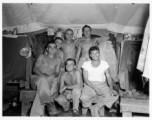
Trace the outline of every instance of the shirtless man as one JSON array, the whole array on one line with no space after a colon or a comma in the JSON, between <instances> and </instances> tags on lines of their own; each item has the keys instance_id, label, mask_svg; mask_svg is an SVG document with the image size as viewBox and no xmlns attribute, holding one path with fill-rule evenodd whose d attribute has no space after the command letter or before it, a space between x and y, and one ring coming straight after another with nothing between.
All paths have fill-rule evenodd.
<instances>
[{"instance_id":1,"label":"shirtless man","mask_svg":"<svg viewBox=\"0 0 152 120\"><path fill-rule=\"evenodd\" d=\"M76 44L78 40L79 39L73 40L72 41L73 35L73 30L71 29L67 29L65 32L65 36L66 40L65 41L62 45L63 53L64 51L65 61L69 58L71 58L75 60L76 54Z\"/></svg>"},{"instance_id":2,"label":"shirtless man","mask_svg":"<svg viewBox=\"0 0 152 120\"><path fill-rule=\"evenodd\" d=\"M60 91L59 89L60 94L55 100L63 107L64 111L68 111L69 110L70 102L71 98L73 102L73 114L74 116L78 116L79 114L78 110L79 104L79 100L80 96L83 83L82 82L82 78L81 74L78 70L74 69L76 68L76 63L74 59L69 58L69 59L66 60L66 72L63 73L61 77L60 84Z\"/></svg>"},{"instance_id":3,"label":"shirtless man","mask_svg":"<svg viewBox=\"0 0 152 120\"><path fill-rule=\"evenodd\" d=\"M60 37L56 37L54 40L57 46L57 51L55 53L54 57L56 58L60 58L61 60L61 68L62 70L60 71L63 71L64 65L64 61L65 63L64 58L64 54L61 47L63 42L63 39ZM45 50L44 54L48 54L49 53Z\"/></svg>"},{"instance_id":4,"label":"shirtless man","mask_svg":"<svg viewBox=\"0 0 152 120\"><path fill-rule=\"evenodd\" d=\"M76 57L77 68L80 69L83 63L86 61L90 60L89 56L88 51L90 47L95 45L96 39L92 39L91 36L91 30L92 30L90 26L86 25L82 28L82 30L84 35L83 40L80 40L79 43L77 52Z\"/></svg>"},{"instance_id":5,"label":"shirtless man","mask_svg":"<svg viewBox=\"0 0 152 120\"><path fill-rule=\"evenodd\" d=\"M34 71L35 75L34 74L31 78L31 86L34 90L38 90L37 91L32 107L31 111L30 116L44 116L44 105L46 105L47 109L49 115L55 115L59 113L59 112L56 108L54 102L54 97L56 97L57 90L57 78L56 78L59 74L60 66L61 62L60 58L54 58L55 53L57 50L57 46L55 42L50 41L47 45L46 52L47 50L47 54L43 54L38 57L35 63L33 71Z\"/></svg>"}]
</instances>

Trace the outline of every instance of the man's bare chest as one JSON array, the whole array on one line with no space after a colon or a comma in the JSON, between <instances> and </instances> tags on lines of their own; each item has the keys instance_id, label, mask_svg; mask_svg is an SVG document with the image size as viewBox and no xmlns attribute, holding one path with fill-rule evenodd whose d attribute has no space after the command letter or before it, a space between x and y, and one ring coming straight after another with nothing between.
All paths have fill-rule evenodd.
<instances>
[{"instance_id":1,"label":"man's bare chest","mask_svg":"<svg viewBox=\"0 0 152 120\"><path fill-rule=\"evenodd\" d=\"M53 59L46 58L48 59L43 59L41 63L41 65L46 66L52 68L57 66L57 59L53 58Z\"/></svg>"},{"instance_id":2,"label":"man's bare chest","mask_svg":"<svg viewBox=\"0 0 152 120\"><path fill-rule=\"evenodd\" d=\"M75 48L75 43L73 41L72 43L68 43L63 45L63 47L62 47L64 51L71 51L72 49L72 52Z\"/></svg>"},{"instance_id":3,"label":"man's bare chest","mask_svg":"<svg viewBox=\"0 0 152 120\"><path fill-rule=\"evenodd\" d=\"M66 76L65 83L69 85L73 85L77 83L76 78L76 76L74 75L69 75L67 74Z\"/></svg>"},{"instance_id":4,"label":"man's bare chest","mask_svg":"<svg viewBox=\"0 0 152 120\"><path fill-rule=\"evenodd\" d=\"M88 51L89 48L93 46L93 41L85 41L87 42L84 41L81 45L82 50L87 51Z\"/></svg>"}]
</instances>

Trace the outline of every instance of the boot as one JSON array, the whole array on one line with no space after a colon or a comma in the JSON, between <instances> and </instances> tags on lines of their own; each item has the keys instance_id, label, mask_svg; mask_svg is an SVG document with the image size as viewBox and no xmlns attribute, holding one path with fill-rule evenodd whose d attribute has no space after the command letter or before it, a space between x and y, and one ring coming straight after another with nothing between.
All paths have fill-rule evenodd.
<instances>
[{"instance_id":1,"label":"boot","mask_svg":"<svg viewBox=\"0 0 152 120\"><path fill-rule=\"evenodd\" d=\"M46 110L49 116L56 116L61 112L57 110L54 102L49 102L51 103L46 104Z\"/></svg>"}]
</instances>

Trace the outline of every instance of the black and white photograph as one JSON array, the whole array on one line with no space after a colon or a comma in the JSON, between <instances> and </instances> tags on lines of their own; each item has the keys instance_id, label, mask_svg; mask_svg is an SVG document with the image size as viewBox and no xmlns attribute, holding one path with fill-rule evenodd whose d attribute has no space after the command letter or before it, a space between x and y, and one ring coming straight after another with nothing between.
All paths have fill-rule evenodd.
<instances>
[{"instance_id":1,"label":"black and white photograph","mask_svg":"<svg viewBox=\"0 0 152 120\"><path fill-rule=\"evenodd\" d=\"M120 3L116 3L112 2L108 3L100 3L93 1L95 3L73 3L69 1L68 3L60 2L62 3L48 1L43 3L28 1L23 3L17 2L18 3L8 2L1 2L2 8L2 80L2 117L65 117L115 117L123 118L128 117L144 117L149 118L150 116L150 71L150 43L150 3L147 2L143 3Z\"/></svg>"}]
</instances>

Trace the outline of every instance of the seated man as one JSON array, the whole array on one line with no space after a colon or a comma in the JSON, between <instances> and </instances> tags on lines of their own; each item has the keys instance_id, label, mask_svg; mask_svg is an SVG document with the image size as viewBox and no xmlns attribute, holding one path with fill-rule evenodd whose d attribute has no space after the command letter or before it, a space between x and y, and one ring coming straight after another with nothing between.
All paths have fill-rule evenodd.
<instances>
[{"instance_id":1,"label":"seated man","mask_svg":"<svg viewBox=\"0 0 152 120\"><path fill-rule=\"evenodd\" d=\"M103 107L105 105L109 108L111 108L114 102L116 102L118 98L117 92L113 89L111 77L109 73L109 66L107 62L102 60L100 60L100 51L98 47L96 46L94 46L89 49L89 54L91 61L87 61L82 65L83 71L84 84L85 83L83 90L82 88L82 94L80 98L81 101L84 108L82 112L83 115L86 115L87 109L88 108L90 108L92 116L99 116L99 108ZM98 100L97 104L93 105L92 104L94 98L98 99ZM108 86L106 82L106 81L106 77L108 81Z\"/></svg>"},{"instance_id":2,"label":"seated man","mask_svg":"<svg viewBox=\"0 0 152 120\"><path fill-rule=\"evenodd\" d=\"M31 86L34 90L38 90L37 91L32 107L31 111L30 116L44 116L44 106L46 105L48 112L49 115L55 115L59 113L59 112L56 108L54 102L54 97L56 97L58 91L57 88L57 78L55 78L59 75L59 71L61 62L60 58L55 58L54 56L57 50L57 46L55 42L50 41L47 45L46 52L47 50L47 54L43 54L38 57L35 63L33 71L34 71L35 75L34 74L31 78L30 84L31 82Z\"/></svg>"},{"instance_id":3,"label":"seated man","mask_svg":"<svg viewBox=\"0 0 152 120\"><path fill-rule=\"evenodd\" d=\"M78 110L79 104L79 100L81 93L82 85L83 85L82 81L82 77L80 72L79 71L74 68L76 68L76 64L75 60L74 60L70 58L68 59L67 59L65 63L66 71L67 72L65 72L61 75L60 86L60 91L59 89L60 94L55 100L63 107L64 111L68 111L69 109L70 104L70 100L74 101L73 102L73 114L74 116L78 116L79 114Z\"/></svg>"},{"instance_id":4,"label":"seated man","mask_svg":"<svg viewBox=\"0 0 152 120\"><path fill-rule=\"evenodd\" d=\"M56 37L54 40L57 46L57 51L55 53L54 57L56 58L60 58L61 60L61 67L60 65L61 69L59 70L64 71L65 71L64 66L65 61L64 60L64 54L61 47L63 42L63 39L60 37ZM46 51L46 48L44 52L45 55L49 53Z\"/></svg>"}]
</instances>

